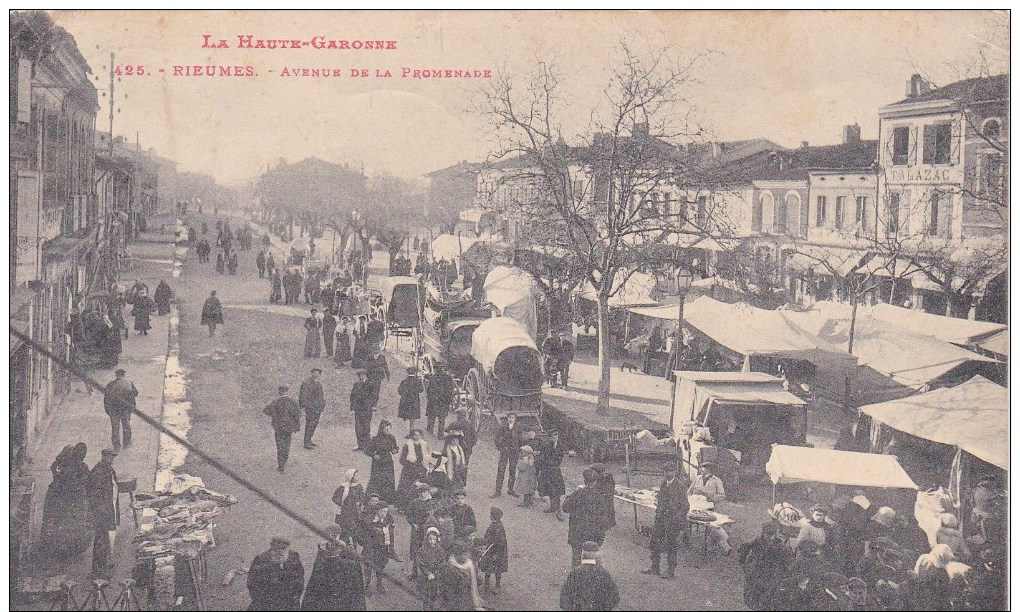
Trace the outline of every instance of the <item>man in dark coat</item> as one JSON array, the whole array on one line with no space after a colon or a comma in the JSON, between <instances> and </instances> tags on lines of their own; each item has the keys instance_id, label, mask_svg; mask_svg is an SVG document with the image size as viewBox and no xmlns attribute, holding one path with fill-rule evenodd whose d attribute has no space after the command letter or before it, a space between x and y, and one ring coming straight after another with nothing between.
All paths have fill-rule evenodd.
<instances>
[{"instance_id":1,"label":"man in dark coat","mask_svg":"<svg viewBox=\"0 0 1020 612\"><path fill-rule=\"evenodd\" d=\"M558 360L558 369L560 377L560 384L565 390L568 386L569 372L570 366L575 356L575 349L570 332L563 332L561 335L559 359Z\"/></svg>"},{"instance_id":2,"label":"man in dark coat","mask_svg":"<svg viewBox=\"0 0 1020 612\"><path fill-rule=\"evenodd\" d=\"M280 303L283 284L282 278L279 269L273 268L270 274L271 280L271 286L270 303Z\"/></svg>"},{"instance_id":3,"label":"man in dark coat","mask_svg":"<svg viewBox=\"0 0 1020 612\"><path fill-rule=\"evenodd\" d=\"M338 322L331 307L327 306L324 312L323 318L321 323L322 327L322 332L326 357L333 357L334 353L334 336Z\"/></svg>"},{"instance_id":4,"label":"man in dark coat","mask_svg":"<svg viewBox=\"0 0 1020 612\"><path fill-rule=\"evenodd\" d=\"M166 279L161 279L154 293L154 299L157 309L157 314L161 316L169 314L170 310L170 302L172 295L172 290L165 280Z\"/></svg>"},{"instance_id":5,"label":"man in dark coat","mask_svg":"<svg viewBox=\"0 0 1020 612\"><path fill-rule=\"evenodd\" d=\"M508 494L514 497L519 497L514 489L516 478L516 472L521 443L521 432L516 423L517 414L510 411L496 433L494 442L499 454L496 481L496 488L492 498L501 497L503 484L508 464L509 468Z\"/></svg>"},{"instance_id":6,"label":"man in dark coat","mask_svg":"<svg viewBox=\"0 0 1020 612\"><path fill-rule=\"evenodd\" d=\"M263 250L258 253L256 257L256 264L259 274L259 278L264 278L266 270L266 252Z\"/></svg>"},{"instance_id":7,"label":"man in dark coat","mask_svg":"<svg viewBox=\"0 0 1020 612\"><path fill-rule=\"evenodd\" d=\"M274 537L270 543L270 550L257 555L254 559L248 572L247 586L252 600L248 610L255 611L281 611L298 610L304 585L304 569L298 553L289 550L290 542L286 538Z\"/></svg>"},{"instance_id":8,"label":"man in dark coat","mask_svg":"<svg viewBox=\"0 0 1020 612\"><path fill-rule=\"evenodd\" d=\"M596 483L595 488L600 494L603 501L604 523L607 530L616 526L615 503L615 490L616 484L613 475L607 471L605 465L600 463L596 463L591 466L598 478Z\"/></svg>"},{"instance_id":9,"label":"man in dark coat","mask_svg":"<svg viewBox=\"0 0 1020 612\"><path fill-rule=\"evenodd\" d=\"M669 463L663 467L664 479L660 486L656 501L656 510L650 544L651 552L651 568L642 571L643 574L661 576L667 579L674 579L677 562L677 551L680 537L688 528L687 515L689 511L686 483L681 481L675 464ZM664 576L660 572L661 554L666 553L667 561L667 572Z\"/></svg>"},{"instance_id":10,"label":"man in dark coat","mask_svg":"<svg viewBox=\"0 0 1020 612\"><path fill-rule=\"evenodd\" d=\"M583 542L581 564L571 570L562 588L560 598L560 609L567 611L604 611L613 610L620 602L618 589L611 575L598 561L599 547L594 541Z\"/></svg>"},{"instance_id":11,"label":"man in dark coat","mask_svg":"<svg viewBox=\"0 0 1020 612\"><path fill-rule=\"evenodd\" d=\"M416 421L421 418L420 395L424 391L424 387L418 375L417 368L409 365L406 369L407 376L398 386L398 393L399 399L397 416L407 422L407 429L409 433L416 428Z\"/></svg>"},{"instance_id":12,"label":"man in dark coat","mask_svg":"<svg viewBox=\"0 0 1020 612\"><path fill-rule=\"evenodd\" d=\"M221 302L216 296L216 291L212 290L210 295L204 303L201 318L201 324L207 326L209 330L209 337L213 336L217 324L224 324L223 311Z\"/></svg>"},{"instance_id":13,"label":"man in dark coat","mask_svg":"<svg viewBox=\"0 0 1020 612\"><path fill-rule=\"evenodd\" d=\"M306 419L304 437L304 449L311 449L318 445L311 441L325 407L324 392L320 379L322 370L317 367L312 369L310 377L303 382L300 387L298 403L300 408L304 411Z\"/></svg>"},{"instance_id":14,"label":"man in dark coat","mask_svg":"<svg viewBox=\"0 0 1020 612\"><path fill-rule=\"evenodd\" d=\"M582 548L583 543L587 541L599 542L603 540L605 531L603 500L599 492L596 488L598 477L594 470L590 468L583 471L584 484L580 486L563 500L562 510L570 515L568 525L568 543L572 548L573 553L572 562L573 567L580 565Z\"/></svg>"},{"instance_id":15,"label":"man in dark coat","mask_svg":"<svg viewBox=\"0 0 1020 612\"><path fill-rule=\"evenodd\" d=\"M311 574L304 592L301 609L326 611L343 610L366 610L366 595L363 575L360 564L354 559L342 537L342 529L337 525L331 525L329 529L331 538L319 546Z\"/></svg>"},{"instance_id":16,"label":"man in dark coat","mask_svg":"<svg viewBox=\"0 0 1020 612\"><path fill-rule=\"evenodd\" d=\"M371 385L368 381L366 371L359 368L356 372L358 379L352 387L350 398L350 408L354 412L355 432L357 440L357 446L353 451L361 451L368 448L371 438L371 423L373 411L372 396L373 391Z\"/></svg>"},{"instance_id":17,"label":"man in dark coat","mask_svg":"<svg viewBox=\"0 0 1020 612\"><path fill-rule=\"evenodd\" d=\"M274 430L277 450L278 471L282 473L288 460L292 434L301 431L300 420L301 410L297 402L286 394L289 389L287 385L282 385L278 388L279 396L264 409L264 413L272 418L272 426Z\"/></svg>"},{"instance_id":18,"label":"man in dark coat","mask_svg":"<svg viewBox=\"0 0 1020 612\"><path fill-rule=\"evenodd\" d=\"M774 609L779 588L793 559L793 552L779 539L777 526L773 523L763 523L761 536L739 547L739 561L744 566L745 580L743 595L745 603L751 610L767 610Z\"/></svg>"},{"instance_id":19,"label":"man in dark coat","mask_svg":"<svg viewBox=\"0 0 1020 612\"><path fill-rule=\"evenodd\" d=\"M132 434L130 423L131 414L136 407L136 398L139 392L133 383L126 379L126 371L118 368L115 373L116 378L107 385L104 394L104 410L108 415L111 422L111 440L113 449L119 451L121 447L121 429L123 429L123 443L125 447L130 446Z\"/></svg>"},{"instance_id":20,"label":"man in dark coat","mask_svg":"<svg viewBox=\"0 0 1020 612\"><path fill-rule=\"evenodd\" d=\"M372 392L371 397L371 406L374 408L378 403L383 380L390 380L390 374L387 361L378 345L373 345L371 355L366 361L364 367L367 374L367 379L371 387Z\"/></svg>"},{"instance_id":21,"label":"man in dark coat","mask_svg":"<svg viewBox=\"0 0 1020 612\"><path fill-rule=\"evenodd\" d=\"M556 513L558 520L563 520L561 508L561 496L565 494L565 484L561 466L565 453L559 441L559 434L555 430L550 432L548 442L541 444L536 467L538 474L538 494L549 498L550 505L545 513Z\"/></svg>"},{"instance_id":22,"label":"man in dark coat","mask_svg":"<svg viewBox=\"0 0 1020 612\"><path fill-rule=\"evenodd\" d=\"M554 331L550 331L547 337L543 342L541 348L544 359L545 375L547 380L552 386L556 386L556 380L559 369L559 360L562 347L560 339Z\"/></svg>"},{"instance_id":23,"label":"man in dark coat","mask_svg":"<svg viewBox=\"0 0 1020 612\"><path fill-rule=\"evenodd\" d=\"M147 290L143 288L135 299L131 313L134 318L134 329L142 335L148 335L148 332L151 328L150 317L155 307L155 303L147 294Z\"/></svg>"},{"instance_id":24,"label":"man in dark coat","mask_svg":"<svg viewBox=\"0 0 1020 612\"><path fill-rule=\"evenodd\" d=\"M95 529L93 544L93 557L92 572L95 577L110 578L112 566L111 560L112 538L116 531L117 526L115 502L116 490L116 474L111 463L118 452L111 449L104 449L101 453L101 460L90 471L87 484L88 500L93 512Z\"/></svg>"},{"instance_id":25,"label":"man in dark coat","mask_svg":"<svg viewBox=\"0 0 1020 612\"><path fill-rule=\"evenodd\" d=\"M428 377L426 389L426 414L429 432L435 435L441 435L445 428L445 422L454 399L454 380L445 368L437 366L432 375ZM435 427L438 419L438 428Z\"/></svg>"}]
</instances>

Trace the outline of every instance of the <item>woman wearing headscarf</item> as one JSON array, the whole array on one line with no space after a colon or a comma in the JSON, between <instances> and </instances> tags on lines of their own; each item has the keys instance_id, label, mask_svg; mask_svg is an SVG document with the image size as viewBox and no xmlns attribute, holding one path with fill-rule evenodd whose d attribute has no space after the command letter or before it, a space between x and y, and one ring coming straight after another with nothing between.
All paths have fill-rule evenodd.
<instances>
[{"instance_id":1,"label":"woman wearing headscarf","mask_svg":"<svg viewBox=\"0 0 1020 612\"><path fill-rule=\"evenodd\" d=\"M447 557L441 541L439 528L429 527L425 533L424 539L414 554L413 560L417 577L417 586L418 592L424 601L425 610L435 610L438 596L438 577Z\"/></svg>"},{"instance_id":2,"label":"woman wearing headscarf","mask_svg":"<svg viewBox=\"0 0 1020 612\"><path fill-rule=\"evenodd\" d=\"M384 419L380 421L376 436L371 441L367 452L372 458L370 477L366 491L368 494L377 493L384 502L392 503L396 497L395 484L395 472L393 456L400 450L396 440L390 431L391 425L389 420Z\"/></svg>"},{"instance_id":3,"label":"woman wearing headscarf","mask_svg":"<svg viewBox=\"0 0 1020 612\"><path fill-rule=\"evenodd\" d=\"M521 446L520 453L520 457L517 464L515 491L522 496L522 501L520 507L526 508L531 507L533 503L533 499L537 486L536 465L535 452L530 445Z\"/></svg>"},{"instance_id":4,"label":"woman wearing headscarf","mask_svg":"<svg viewBox=\"0 0 1020 612\"><path fill-rule=\"evenodd\" d=\"M89 470L84 461L87 455L87 446L83 443L67 446L60 452L51 466L53 480L47 491L44 502L41 539L42 547L50 557L69 559L76 557L89 548L95 535L94 519L87 495Z\"/></svg>"},{"instance_id":5,"label":"woman wearing headscarf","mask_svg":"<svg viewBox=\"0 0 1020 612\"><path fill-rule=\"evenodd\" d=\"M365 491L363 485L357 480L358 469L352 468L346 471L343 482L334 492L332 500L337 507L335 523L343 529L343 537L348 543L353 545L354 539L357 535L358 523L365 497Z\"/></svg>"},{"instance_id":6,"label":"woman wearing headscarf","mask_svg":"<svg viewBox=\"0 0 1020 612\"><path fill-rule=\"evenodd\" d=\"M341 318L334 332L335 339L334 358L337 368L344 365L351 360L350 319L345 316Z\"/></svg>"},{"instance_id":7,"label":"woman wearing headscarf","mask_svg":"<svg viewBox=\"0 0 1020 612\"><path fill-rule=\"evenodd\" d=\"M366 610L366 598L363 575L360 563L351 555L340 528L334 525L330 529L330 539L320 544L302 601L302 610Z\"/></svg>"},{"instance_id":8,"label":"woman wearing headscarf","mask_svg":"<svg viewBox=\"0 0 1020 612\"><path fill-rule=\"evenodd\" d=\"M157 314L161 316L169 314L170 310L170 302L172 295L172 291L170 287L164 279L161 279L154 293L154 299L157 309Z\"/></svg>"},{"instance_id":9,"label":"woman wearing headscarf","mask_svg":"<svg viewBox=\"0 0 1020 612\"><path fill-rule=\"evenodd\" d=\"M425 482L434 490L432 494L434 498L444 497L449 493L452 488L452 482L449 476L447 466L447 459L443 452L434 450L431 454L433 462L425 478Z\"/></svg>"},{"instance_id":10,"label":"woman wearing headscarf","mask_svg":"<svg viewBox=\"0 0 1020 612\"><path fill-rule=\"evenodd\" d=\"M945 544L936 544L929 553L920 555L915 564L913 572L916 576L916 583L912 585L910 599L914 602L912 608L918 610L952 610L952 603L953 591L949 575L945 566L955 558L950 547Z\"/></svg>"},{"instance_id":11,"label":"woman wearing headscarf","mask_svg":"<svg viewBox=\"0 0 1020 612\"><path fill-rule=\"evenodd\" d=\"M399 461L402 467L399 484L397 488L397 500L396 505L402 509L406 508L408 503L413 499L415 493L413 489L415 482L423 480L427 473L427 462L430 454L427 442L423 438L421 429L413 429L408 435L400 450Z\"/></svg>"}]
</instances>

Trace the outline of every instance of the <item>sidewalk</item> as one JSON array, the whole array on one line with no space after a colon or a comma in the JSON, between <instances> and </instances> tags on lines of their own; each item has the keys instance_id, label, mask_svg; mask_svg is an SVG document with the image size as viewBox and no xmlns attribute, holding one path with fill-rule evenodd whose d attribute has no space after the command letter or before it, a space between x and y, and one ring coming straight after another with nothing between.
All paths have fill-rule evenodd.
<instances>
[{"instance_id":1,"label":"sidewalk","mask_svg":"<svg viewBox=\"0 0 1020 612\"><path fill-rule=\"evenodd\" d=\"M32 463L26 467L26 475L35 478L36 490L33 532L34 544L38 544L46 491L52 479L49 468L56 455L67 445L82 442L88 445L87 463L90 467L99 461L101 449L111 447L110 422L103 409L103 393L95 390L90 394L83 382L75 382L71 392L57 408L55 415L31 450ZM147 337L134 332L130 308L125 308L125 316L129 329L129 338L123 342L123 350L118 367L127 370L127 376L138 388L137 409L149 417L161 420L169 333L169 316L152 316L152 328ZM138 277L150 287L150 295L162 277L175 286L172 277L175 245L172 233L144 233L142 241L130 244L128 249L133 265L122 274L121 282L130 285ZM118 478L137 477L137 492L152 492L159 436L155 430L135 417L132 421L132 446L122 449L113 462ZM135 529L127 495L120 498L121 519L112 555L114 583L129 577L134 563L132 538ZM87 584L91 571L91 549L69 565L57 565L35 554L24 569L24 575L35 577L63 574L78 583ZM90 377L103 385L114 378L113 370L97 369L89 372ZM119 587L113 587L111 599L119 592Z\"/></svg>"}]
</instances>

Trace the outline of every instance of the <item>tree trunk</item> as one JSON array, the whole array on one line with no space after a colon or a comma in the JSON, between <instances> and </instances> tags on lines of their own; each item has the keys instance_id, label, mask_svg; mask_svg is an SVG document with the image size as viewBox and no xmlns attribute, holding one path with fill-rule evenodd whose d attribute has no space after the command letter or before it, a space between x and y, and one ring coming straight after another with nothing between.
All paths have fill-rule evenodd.
<instances>
[{"instance_id":1,"label":"tree trunk","mask_svg":"<svg viewBox=\"0 0 1020 612\"><path fill-rule=\"evenodd\" d=\"M596 414L607 414L609 410L611 370L611 352L609 326L610 328L608 298L600 295L597 302L598 318L598 333L599 337L598 350L598 361L600 373L597 399Z\"/></svg>"}]
</instances>

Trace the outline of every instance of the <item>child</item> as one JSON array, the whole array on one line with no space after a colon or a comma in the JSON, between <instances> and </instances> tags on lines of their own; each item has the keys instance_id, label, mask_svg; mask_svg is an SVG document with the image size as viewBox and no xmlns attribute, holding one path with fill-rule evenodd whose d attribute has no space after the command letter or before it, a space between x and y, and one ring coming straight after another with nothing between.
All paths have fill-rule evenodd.
<instances>
[{"instance_id":1,"label":"child","mask_svg":"<svg viewBox=\"0 0 1020 612\"><path fill-rule=\"evenodd\" d=\"M527 508L532 506L532 504L537 482L535 464L535 452L531 446L526 445L520 448L520 458L517 465L515 490L524 497L520 507Z\"/></svg>"},{"instance_id":2,"label":"child","mask_svg":"<svg viewBox=\"0 0 1020 612\"><path fill-rule=\"evenodd\" d=\"M499 594L501 585L501 574L508 571L508 547L506 534L502 521L503 510L493 506L490 510L491 522L481 543L485 548L479 559L479 569L485 576L485 588L495 594ZM495 574L495 589L490 588L490 578Z\"/></svg>"},{"instance_id":3,"label":"child","mask_svg":"<svg viewBox=\"0 0 1020 612\"><path fill-rule=\"evenodd\" d=\"M394 523L389 506L384 503L380 503L374 507L374 516L368 520L366 526L366 543L363 553L366 563L365 582L366 594L371 592L371 579L373 570L376 576L376 588L379 593L384 593L382 573L389 560L395 558L394 539Z\"/></svg>"}]
</instances>

